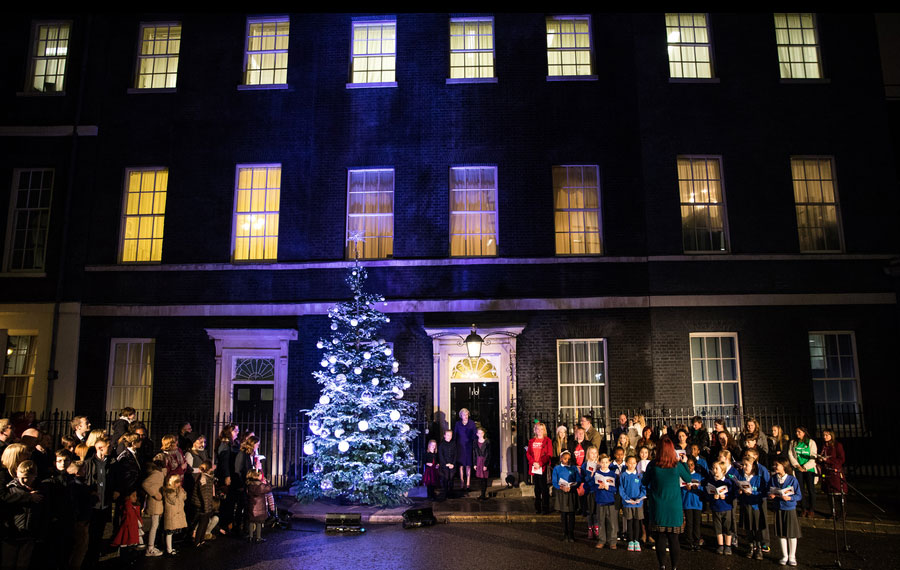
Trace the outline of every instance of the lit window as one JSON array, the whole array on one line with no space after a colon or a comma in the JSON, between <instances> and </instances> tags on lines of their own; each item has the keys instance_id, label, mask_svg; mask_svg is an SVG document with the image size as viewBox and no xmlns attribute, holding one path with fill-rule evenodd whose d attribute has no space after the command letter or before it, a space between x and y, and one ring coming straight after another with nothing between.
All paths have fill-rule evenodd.
<instances>
[{"instance_id":1,"label":"lit window","mask_svg":"<svg viewBox=\"0 0 900 570\"><path fill-rule=\"evenodd\" d=\"M820 425L856 424L856 418L858 399L858 369L856 361L855 339L853 332L809 332L810 364L817 415Z\"/></svg>"},{"instance_id":2,"label":"lit window","mask_svg":"<svg viewBox=\"0 0 900 570\"><path fill-rule=\"evenodd\" d=\"M245 70L244 85L282 85L287 84L288 50L289 34L289 18L276 18L274 19L249 19L247 25L247 38L245 56Z\"/></svg>"},{"instance_id":3,"label":"lit window","mask_svg":"<svg viewBox=\"0 0 900 570\"><path fill-rule=\"evenodd\" d=\"M666 13L666 28L670 77L692 79L713 77L709 32L706 13Z\"/></svg>"},{"instance_id":4,"label":"lit window","mask_svg":"<svg viewBox=\"0 0 900 570\"><path fill-rule=\"evenodd\" d=\"M471 257L497 255L497 167L455 167L450 169L450 234L451 256Z\"/></svg>"},{"instance_id":5,"label":"lit window","mask_svg":"<svg viewBox=\"0 0 900 570\"><path fill-rule=\"evenodd\" d=\"M2 412L5 417L9 417L11 413L32 409L32 390L35 373L37 337L26 335L10 335L7 339L5 362L0 380L0 398L3 402Z\"/></svg>"},{"instance_id":6,"label":"lit window","mask_svg":"<svg viewBox=\"0 0 900 570\"><path fill-rule=\"evenodd\" d=\"M580 165L578 166L556 166L552 168L553 183L556 248L557 255L603 254L598 171L598 167L593 165Z\"/></svg>"},{"instance_id":7,"label":"lit window","mask_svg":"<svg viewBox=\"0 0 900 570\"><path fill-rule=\"evenodd\" d=\"M348 175L348 191L347 252L348 258L372 259L392 257L393 251L393 223L394 169L373 169L371 170L349 170Z\"/></svg>"},{"instance_id":8,"label":"lit window","mask_svg":"<svg viewBox=\"0 0 900 570\"><path fill-rule=\"evenodd\" d=\"M53 169L19 169L14 171L10 203L9 236L6 252L7 256L5 265L6 271L41 271L45 269L46 253L54 174Z\"/></svg>"},{"instance_id":9,"label":"lit window","mask_svg":"<svg viewBox=\"0 0 900 570\"><path fill-rule=\"evenodd\" d=\"M132 407L146 420L151 409L155 351L155 339L112 339L111 347L106 408L108 412L117 413L125 407Z\"/></svg>"},{"instance_id":10,"label":"lit window","mask_svg":"<svg viewBox=\"0 0 900 570\"><path fill-rule=\"evenodd\" d=\"M781 79L817 79L822 77L821 64L815 17L812 13L775 13L774 17L780 74Z\"/></svg>"},{"instance_id":11,"label":"lit window","mask_svg":"<svg viewBox=\"0 0 900 570\"><path fill-rule=\"evenodd\" d=\"M677 162L684 252L697 252L728 251L728 246L725 225L725 210L720 160L718 157L678 157Z\"/></svg>"},{"instance_id":12,"label":"lit window","mask_svg":"<svg viewBox=\"0 0 900 570\"><path fill-rule=\"evenodd\" d=\"M570 425L576 424L581 415L590 414L595 418L595 424L598 428L606 423L598 420L606 418L607 387L606 344L604 339L574 339L572 340L557 340L558 390L559 415Z\"/></svg>"},{"instance_id":13,"label":"lit window","mask_svg":"<svg viewBox=\"0 0 900 570\"><path fill-rule=\"evenodd\" d=\"M494 55L493 18L455 18L450 20L450 79L457 79L494 78Z\"/></svg>"},{"instance_id":14,"label":"lit window","mask_svg":"<svg viewBox=\"0 0 900 570\"><path fill-rule=\"evenodd\" d=\"M121 254L121 262L125 263L160 262L164 229L168 171L162 167L155 169L132 169L127 171L124 206Z\"/></svg>"},{"instance_id":15,"label":"lit window","mask_svg":"<svg viewBox=\"0 0 900 570\"><path fill-rule=\"evenodd\" d=\"M140 48L138 56L136 89L172 89L176 87L182 29L180 23L148 23L141 26Z\"/></svg>"},{"instance_id":16,"label":"lit window","mask_svg":"<svg viewBox=\"0 0 900 570\"><path fill-rule=\"evenodd\" d=\"M842 251L839 211L831 158L805 157L791 159L791 163L800 250L805 252L820 251Z\"/></svg>"},{"instance_id":17,"label":"lit window","mask_svg":"<svg viewBox=\"0 0 900 570\"><path fill-rule=\"evenodd\" d=\"M351 84L392 83L396 81L395 73L396 67L396 21L353 22L352 63Z\"/></svg>"},{"instance_id":18,"label":"lit window","mask_svg":"<svg viewBox=\"0 0 900 570\"><path fill-rule=\"evenodd\" d=\"M589 16L555 16L546 18L547 41L548 75L552 77L567 76L588 76L592 75L591 52L590 21Z\"/></svg>"},{"instance_id":19,"label":"lit window","mask_svg":"<svg viewBox=\"0 0 900 570\"><path fill-rule=\"evenodd\" d=\"M35 26L29 77L26 91L48 93L63 92L71 24L58 23L37 23Z\"/></svg>"},{"instance_id":20,"label":"lit window","mask_svg":"<svg viewBox=\"0 0 900 570\"><path fill-rule=\"evenodd\" d=\"M273 261L277 259L280 199L281 165L249 165L237 167L234 225L234 241L233 260L238 261Z\"/></svg>"},{"instance_id":21,"label":"lit window","mask_svg":"<svg viewBox=\"0 0 900 570\"><path fill-rule=\"evenodd\" d=\"M741 406L740 368L739 363L737 333L691 333L690 338L690 353L692 377L694 413L708 417L725 417L732 416L736 407Z\"/></svg>"}]
</instances>

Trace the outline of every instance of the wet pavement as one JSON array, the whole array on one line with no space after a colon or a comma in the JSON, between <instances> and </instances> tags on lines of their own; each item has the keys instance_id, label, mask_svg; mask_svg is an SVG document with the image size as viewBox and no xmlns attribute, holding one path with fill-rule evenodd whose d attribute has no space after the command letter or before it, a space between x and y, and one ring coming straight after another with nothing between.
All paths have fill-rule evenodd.
<instances>
[{"instance_id":1,"label":"wet pavement","mask_svg":"<svg viewBox=\"0 0 900 570\"><path fill-rule=\"evenodd\" d=\"M107 560L101 568L175 569L258 570L266 569L403 570L484 569L499 570L598 569L626 569L657 568L655 553L649 550L639 553L595 549L581 531L575 544L560 542L560 525L549 523L513 524L440 524L433 527L405 530L398 525L371 525L363 535L325 535L322 523L310 521L292 522L291 529L267 532L267 543L257 545L235 538L222 538L196 549L187 548L174 557L140 558L130 565L121 560ZM852 532L847 535L852 552L842 554L843 569L897 568L900 561L900 540L880 534ZM709 550L698 552L682 552L679 568L700 570L755 569L776 567L777 552L768 553L766 561L747 560L740 549L733 557L720 556ZM804 537L799 542L798 557L801 568L828 568L835 562L833 534L821 529L804 529ZM707 541L711 529L704 528Z\"/></svg>"}]
</instances>

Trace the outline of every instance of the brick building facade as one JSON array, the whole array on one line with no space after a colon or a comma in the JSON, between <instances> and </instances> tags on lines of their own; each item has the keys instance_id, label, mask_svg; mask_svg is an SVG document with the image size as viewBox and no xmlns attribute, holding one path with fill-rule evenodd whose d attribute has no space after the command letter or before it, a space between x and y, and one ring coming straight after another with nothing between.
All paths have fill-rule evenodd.
<instances>
[{"instance_id":1,"label":"brick building facade","mask_svg":"<svg viewBox=\"0 0 900 570\"><path fill-rule=\"evenodd\" d=\"M351 257L347 233L362 227L370 289L384 294L392 322L382 335L391 342L427 418L445 421L463 405L478 405L504 447L514 445L516 412L549 417L592 409L603 419L623 408L686 408L713 416L736 407L872 403L897 380L893 352L900 340L896 274L888 269L900 253L897 178L871 15L718 14L562 15L527 14L261 15L172 14L15 16L5 41L13 67L5 75L1 170L13 184L0 189L0 203L11 204L0 233L7 235L0 328L33 341L32 408L66 407L97 415L133 400L164 424L251 404L270 413L294 414L317 399L315 341L328 334L327 307L349 294L342 280ZM41 267L14 265L20 173L53 172L51 212ZM458 368L462 354L448 333L464 334L471 322L490 336L484 355L494 375L475 378ZM252 187L269 197L243 204L240 190ZM66 72L52 76L49 64L62 58ZM503 460L502 471L514 471L514 453ZM157 201L142 211L139 194Z\"/></svg>"}]
</instances>

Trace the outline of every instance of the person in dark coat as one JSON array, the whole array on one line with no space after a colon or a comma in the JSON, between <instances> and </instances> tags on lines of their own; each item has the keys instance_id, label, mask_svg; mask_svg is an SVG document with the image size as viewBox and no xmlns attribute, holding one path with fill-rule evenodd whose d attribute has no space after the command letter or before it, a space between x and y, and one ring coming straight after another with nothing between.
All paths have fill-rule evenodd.
<instances>
[{"instance_id":1,"label":"person in dark coat","mask_svg":"<svg viewBox=\"0 0 900 570\"><path fill-rule=\"evenodd\" d=\"M178 446L184 454L185 453L190 450L196 437L193 433L191 422L184 421L179 428L178 439Z\"/></svg>"},{"instance_id":2,"label":"person in dark coat","mask_svg":"<svg viewBox=\"0 0 900 570\"><path fill-rule=\"evenodd\" d=\"M35 428L28 428L23 433L20 439L22 444L26 445L30 451L30 455L29 459L34 462L37 468L37 472L38 480L42 480L50 476L52 470L52 466L55 461L40 444L42 437L41 432Z\"/></svg>"},{"instance_id":3,"label":"person in dark coat","mask_svg":"<svg viewBox=\"0 0 900 570\"><path fill-rule=\"evenodd\" d=\"M129 432L130 424L134 421L136 414L136 410L131 407L124 407L119 418L114 421L111 428L110 436L110 440L116 452L117 457L121 452L118 447L122 436Z\"/></svg>"},{"instance_id":4,"label":"person in dark coat","mask_svg":"<svg viewBox=\"0 0 900 570\"><path fill-rule=\"evenodd\" d=\"M236 505L241 491L234 486L232 479L235 459L239 449L237 439L239 432L239 427L232 424L226 424L219 435L219 441L216 453L216 467L215 471L218 484L224 487L226 496L220 507L220 524L222 530L233 526Z\"/></svg>"},{"instance_id":5,"label":"person in dark coat","mask_svg":"<svg viewBox=\"0 0 900 570\"><path fill-rule=\"evenodd\" d=\"M113 489L111 473L111 462L108 457L110 442L106 437L99 437L94 444L95 454L84 461L85 475L85 482L97 498L90 516L88 545L84 563L88 567L95 567L99 561L102 548L102 537L106 524L111 520L111 508L113 497Z\"/></svg>"},{"instance_id":6,"label":"person in dark coat","mask_svg":"<svg viewBox=\"0 0 900 570\"><path fill-rule=\"evenodd\" d=\"M708 430L706 428L703 423L703 418L699 416L694 416L691 421L691 427L688 434L688 443L698 445L701 455L706 456L709 452L710 442Z\"/></svg>"},{"instance_id":7,"label":"person in dark coat","mask_svg":"<svg viewBox=\"0 0 900 570\"><path fill-rule=\"evenodd\" d=\"M138 451L143 442L137 434L124 434L122 438L126 448L116 459L112 466L112 470L114 482L114 490L122 498L126 497L133 492L138 492L139 498L143 495L140 483L143 470L138 457Z\"/></svg>"},{"instance_id":8,"label":"person in dark coat","mask_svg":"<svg viewBox=\"0 0 900 570\"><path fill-rule=\"evenodd\" d=\"M36 493L37 467L32 461L26 460L19 464L16 471L17 475L8 485L9 501L4 505L3 514L4 535L0 562L3 568L28 568L31 564L36 542L44 538L46 517L44 516L46 508L43 501L36 502L30 499Z\"/></svg>"},{"instance_id":9,"label":"person in dark coat","mask_svg":"<svg viewBox=\"0 0 900 570\"><path fill-rule=\"evenodd\" d=\"M452 495L454 471L458 461L457 454L458 451L456 443L452 441L453 433L448 430L444 432L443 440L438 447L438 456L440 464L440 474L443 493L441 500L445 500Z\"/></svg>"},{"instance_id":10,"label":"person in dark coat","mask_svg":"<svg viewBox=\"0 0 900 570\"><path fill-rule=\"evenodd\" d=\"M262 527L268 516L266 497L272 490L271 486L263 480L261 472L257 470L251 470L246 474L245 483L247 499L246 513L250 531L250 541L253 543L260 543L266 541L261 537Z\"/></svg>"},{"instance_id":11,"label":"person in dark coat","mask_svg":"<svg viewBox=\"0 0 900 570\"><path fill-rule=\"evenodd\" d=\"M456 422L453 427L453 436L457 444L457 456L460 473L461 484L464 492L469 491L471 479L472 457L472 451L473 443L475 439L476 425L474 421L470 419L470 413L466 408L462 408L459 412L460 421Z\"/></svg>"},{"instance_id":12,"label":"person in dark coat","mask_svg":"<svg viewBox=\"0 0 900 570\"><path fill-rule=\"evenodd\" d=\"M7 445L12 444L11 438L13 430L13 426L8 418L2 418L0 421L0 455Z\"/></svg>"},{"instance_id":13,"label":"person in dark coat","mask_svg":"<svg viewBox=\"0 0 900 570\"><path fill-rule=\"evenodd\" d=\"M623 413L618 416L618 425L612 430L611 435L611 441L616 442L618 441L619 436L623 433L627 434L628 430L628 416Z\"/></svg>"},{"instance_id":14,"label":"person in dark coat","mask_svg":"<svg viewBox=\"0 0 900 570\"><path fill-rule=\"evenodd\" d=\"M483 428L479 427L476 431L476 440L473 445L472 457L472 461L475 468L475 474L476 480L479 484L480 492L479 500L487 500L486 491L489 481L489 464L491 460L491 448L490 443L486 438L486 434Z\"/></svg>"}]
</instances>

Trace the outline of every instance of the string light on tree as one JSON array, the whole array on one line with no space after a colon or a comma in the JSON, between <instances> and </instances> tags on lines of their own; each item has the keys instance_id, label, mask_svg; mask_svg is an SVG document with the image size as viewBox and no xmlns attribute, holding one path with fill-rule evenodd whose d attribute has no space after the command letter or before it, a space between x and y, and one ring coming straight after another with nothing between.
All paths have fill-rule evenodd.
<instances>
[{"instance_id":1,"label":"string light on tree","mask_svg":"<svg viewBox=\"0 0 900 570\"><path fill-rule=\"evenodd\" d=\"M315 344L322 351L321 368L313 374L322 389L318 402L309 412L310 433L302 449L314 467L292 488L298 498L307 501L323 496L340 497L351 502L383 506L407 503L406 492L420 481L410 443L419 433L411 427L416 410L415 404L402 399L403 390L410 387L409 381L397 374L399 364L394 358L394 352L385 340L377 336L379 327L390 321L377 307L384 297L365 292L363 285L368 273L357 261L349 268L346 281L350 288L350 300L336 305L327 312L333 332ZM350 245L357 245L364 240L361 236L349 236Z\"/></svg>"}]
</instances>

